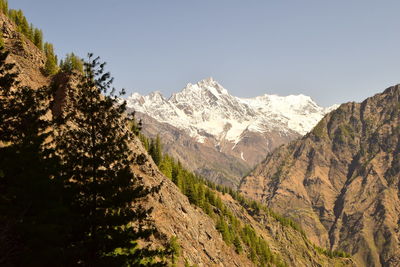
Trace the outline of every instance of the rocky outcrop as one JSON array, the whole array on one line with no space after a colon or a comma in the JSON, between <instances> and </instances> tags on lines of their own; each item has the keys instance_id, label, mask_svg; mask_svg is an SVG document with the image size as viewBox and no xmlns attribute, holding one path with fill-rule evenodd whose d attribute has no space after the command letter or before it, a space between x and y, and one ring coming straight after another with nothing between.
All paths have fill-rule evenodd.
<instances>
[{"instance_id":1,"label":"rocky outcrop","mask_svg":"<svg viewBox=\"0 0 400 267\"><path fill-rule=\"evenodd\" d=\"M293 218L299 222L313 241L324 247L343 250L353 254L360 266L400 266L400 236L399 232L400 212L400 123L400 89L397 85L360 103L353 102L341 105L338 109L325 116L311 132L301 139L284 146L269 154L265 160L248 176L243 179L240 186L240 191L247 196L261 201L280 212Z\"/></svg>"},{"instance_id":2,"label":"rocky outcrop","mask_svg":"<svg viewBox=\"0 0 400 267\"><path fill-rule=\"evenodd\" d=\"M50 79L44 76L42 72L46 59L42 51L39 49L22 34L17 31L14 23L7 18L1 11L0 13L0 29L3 35L4 44L6 49L10 51L10 54L7 60L11 63L15 63L15 69L19 74L18 80L20 81L20 85L25 86L29 86L35 89L49 84Z\"/></svg>"}]
</instances>

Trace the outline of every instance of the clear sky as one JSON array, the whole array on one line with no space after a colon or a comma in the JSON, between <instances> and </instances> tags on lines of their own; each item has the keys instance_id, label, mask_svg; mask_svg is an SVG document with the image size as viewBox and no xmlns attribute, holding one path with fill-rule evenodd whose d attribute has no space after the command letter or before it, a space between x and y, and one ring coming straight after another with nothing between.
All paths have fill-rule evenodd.
<instances>
[{"instance_id":1,"label":"clear sky","mask_svg":"<svg viewBox=\"0 0 400 267\"><path fill-rule=\"evenodd\" d=\"M10 8L22 8L30 22L44 31L45 39L54 44L57 54L61 56L72 51L83 57L91 51L108 63L108 69L115 78L115 87L124 88L130 93L134 91L145 94L159 89L167 98L172 93L180 90L189 82L194 83L211 75L234 95L242 97L250 97L267 93L283 95L303 93L310 96L323 106L350 101L359 101L390 86L400 82L400 0L336 0L332 1L312 0L180 0L68 0L9 0Z\"/></svg>"}]
</instances>

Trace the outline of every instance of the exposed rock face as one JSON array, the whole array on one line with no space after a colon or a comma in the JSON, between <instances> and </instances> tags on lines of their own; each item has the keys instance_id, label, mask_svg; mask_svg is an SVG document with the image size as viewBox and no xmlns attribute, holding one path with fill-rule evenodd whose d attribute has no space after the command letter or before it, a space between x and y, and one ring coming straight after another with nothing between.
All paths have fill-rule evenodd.
<instances>
[{"instance_id":1,"label":"exposed rock face","mask_svg":"<svg viewBox=\"0 0 400 267\"><path fill-rule=\"evenodd\" d=\"M41 73L46 59L44 54L31 42L22 34L17 31L15 25L0 11L0 29L3 34L3 37L6 49L10 50L10 54L7 60L11 63L15 63L16 65L15 69L19 74L18 80L20 81L20 85L25 86L29 86L35 89L49 84L50 80Z\"/></svg>"},{"instance_id":2,"label":"exposed rock face","mask_svg":"<svg viewBox=\"0 0 400 267\"><path fill-rule=\"evenodd\" d=\"M182 249L182 254L178 265L183 266L185 259L192 264L200 266L256 266L246 257L246 253L237 254L232 246L228 246L222 239L221 234L216 230L214 220L209 217L200 209L190 204L188 200L171 181L160 173L154 163L148 156L138 140L134 140L134 145L133 149L141 163L134 166L134 171L143 181L147 186L156 186L162 184L160 192L154 194L146 199L144 203L146 207L154 207L154 211L150 215L159 234L151 242L164 242L156 238L167 239L172 236L177 236ZM278 221L267 215L254 217L229 195L220 195L223 201L241 222L249 224L267 241L273 252L281 257L290 266L300 265L305 266L356 266L351 259L331 258L317 252L309 241L298 232L289 227L282 226Z\"/></svg>"},{"instance_id":3,"label":"exposed rock face","mask_svg":"<svg viewBox=\"0 0 400 267\"><path fill-rule=\"evenodd\" d=\"M238 185L241 177L264 158L266 154L282 144L286 143L308 132L322 117L329 110L318 106L310 97L302 95L284 97L273 95L265 95L253 98L240 98L230 95L227 90L212 78L208 78L195 84L189 84L180 92L173 94L169 99L165 99L158 91L145 96L135 93L127 99L129 107L137 111L139 116L144 117L144 132L151 136L160 135L166 144L165 151L180 159L187 168L204 175L211 181L235 187ZM146 115L154 119L149 121Z\"/></svg>"},{"instance_id":4,"label":"exposed rock face","mask_svg":"<svg viewBox=\"0 0 400 267\"><path fill-rule=\"evenodd\" d=\"M234 213L240 220L249 224L266 240L271 248L271 250L282 257L288 266L333 266L337 267L342 266L356 266L355 262L351 259L341 258L330 258L323 254L317 252L314 248L312 243L308 239L292 228L281 224L275 219L266 213L256 214L249 209L244 210L231 196L226 194L220 197L224 200L223 201Z\"/></svg>"},{"instance_id":5,"label":"exposed rock face","mask_svg":"<svg viewBox=\"0 0 400 267\"><path fill-rule=\"evenodd\" d=\"M299 221L312 240L322 246L346 251L354 255L361 266L400 266L400 236L399 232L400 216L400 124L400 90L398 84L360 103L347 103L325 116L311 132L302 138L274 151L248 176L243 179L239 190L247 196L261 201L280 212Z\"/></svg>"},{"instance_id":6,"label":"exposed rock face","mask_svg":"<svg viewBox=\"0 0 400 267\"><path fill-rule=\"evenodd\" d=\"M180 266L183 266L183 258L192 264L196 264L200 266L253 266L252 262L244 255L237 254L232 247L228 246L222 239L221 234L216 230L214 221L203 212L202 210L191 205L188 200L171 181L159 172L156 166L137 139L134 142L134 151L139 157L142 164L136 164L134 167L135 174L142 179L145 185L150 186L157 186L162 184L160 191L147 198L143 205L146 207L154 207L153 211L150 215L159 234L158 237L166 237L177 236L182 249L182 256L180 259ZM167 240L157 240L162 242Z\"/></svg>"}]
</instances>

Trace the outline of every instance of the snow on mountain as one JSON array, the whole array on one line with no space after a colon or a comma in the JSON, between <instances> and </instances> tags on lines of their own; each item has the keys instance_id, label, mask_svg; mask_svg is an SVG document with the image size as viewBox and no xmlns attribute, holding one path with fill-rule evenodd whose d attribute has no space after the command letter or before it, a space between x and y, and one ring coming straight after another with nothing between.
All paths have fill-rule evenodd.
<instances>
[{"instance_id":1,"label":"snow on mountain","mask_svg":"<svg viewBox=\"0 0 400 267\"><path fill-rule=\"evenodd\" d=\"M244 131L261 132L267 132L273 130L278 130L284 134L289 131L293 131L303 135L310 131L326 113L338 107L323 108L317 105L309 96L299 95L280 96L267 94L252 98L241 98L230 95L227 90L211 77L194 84L189 84L180 92L173 94L169 99L165 99L160 92L154 92L144 96L134 92L127 100L128 107L148 115L161 122L165 122L185 131L200 142L204 142L207 135L213 135L218 141L227 140L238 144Z\"/></svg>"}]
</instances>

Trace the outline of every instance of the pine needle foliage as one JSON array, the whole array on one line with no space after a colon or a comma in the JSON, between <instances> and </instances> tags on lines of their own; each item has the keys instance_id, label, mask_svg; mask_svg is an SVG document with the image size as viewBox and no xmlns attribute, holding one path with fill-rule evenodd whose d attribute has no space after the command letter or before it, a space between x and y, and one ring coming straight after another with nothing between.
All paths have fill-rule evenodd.
<instances>
[{"instance_id":1,"label":"pine needle foliage","mask_svg":"<svg viewBox=\"0 0 400 267\"><path fill-rule=\"evenodd\" d=\"M153 229L146 224L147 214L151 211L140 207L135 209L133 205L138 199L150 193L151 189L141 186L130 167L132 163L132 152L129 145L132 136L127 127L130 116L125 116L126 102L119 103L119 99L112 85L112 79L109 73L104 71L105 63L100 63L99 58L95 58L89 53L88 60L84 64L84 71L76 90L70 90L67 96L69 101L60 120L59 134L56 141L58 150L63 163L61 176L70 190L73 196L72 206L78 215L74 229L78 229L72 239L70 249L75 250L75 261L86 266L132 266L163 265L162 261L154 264L153 258L160 255L159 251L138 247L136 239L149 237Z\"/></svg>"},{"instance_id":2,"label":"pine needle foliage","mask_svg":"<svg viewBox=\"0 0 400 267\"><path fill-rule=\"evenodd\" d=\"M9 13L8 12L8 1L6 0L0 0L0 11L4 13L5 14Z\"/></svg>"},{"instance_id":3,"label":"pine needle foliage","mask_svg":"<svg viewBox=\"0 0 400 267\"><path fill-rule=\"evenodd\" d=\"M0 190L0 266L45 266L62 259L65 237L67 208L60 197L62 190L62 184L54 178L58 164L57 158L52 156L53 152L47 141L51 134L49 130L50 122L44 118L50 109L50 90L45 87L34 90L28 87L20 87L17 81L17 74L13 70L14 64L5 63L8 53L1 50L0 55Z\"/></svg>"},{"instance_id":4,"label":"pine needle foliage","mask_svg":"<svg viewBox=\"0 0 400 267\"><path fill-rule=\"evenodd\" d=\"M52 44L46 42L44 45L44 51L46 58L46 60L44 68L44 73L48 76L56 74L58 72L59 68L57 64L57 56L55 55L54 48Z\"/></svg>"},{"instance_id":5,"label":"pine needle foliage","mask_svg":"<svg viewBox=\"0 0 400 267\"><path fill-rule=\"evenodd\" d=\"M76 71L82 73L83 73L83 63L82 59L81 59L73 53L69 53L71 54L67 54L64 60L61 60L60 65L61 70L65 72L69 72Z\"/></svg>"},{"instance_id":6,"label":"pine needle foliage","mask_svg":"<svg viewBox=\"0 0 400 267\"><path fill-rule=\"evenodd\" d=\"M3 48L4 46L3 32L0 30L0 47Z\"/></svg>"},{"instance_id":7,"label":"pine needle foliage","mask_svg":"<svg viewBox=\"0 0 400 267\"><path fill-rule=\"evenodd\" d=\"M0 11L14 22L17 30L19 32L34 44L38 48L45 53L46 59L44 67L43 72L46 76L50 76L55 74L61 69L66 72L77 71L83 73L83 61L73 53L70 53L66 55L65 59L60 62L60 67L58 64L57 55L55 54L53 44L44 41L43 33L41 29L37 28L31 23L29 23L22 10L9 9L7 0L0 0ZM2 42L2 38L0 38L0 45Z\"/></svg>"},{"instance_id":8,"label":"pine needle foliage","mask_svg":"<svg viewBox=\"0 0 400 267\"><path fill-rule=\"evenodd\" d=\"M41 50L43 50L43 32L39 29L33 26L33 24L29 24L29 23L22 10L18 10L10 9L8 7L8 1L6 0L0 0L0 10L3 14L7 16L14 22L16 26L18 31L31 41Z\"/></svg>"}]
</instances>

